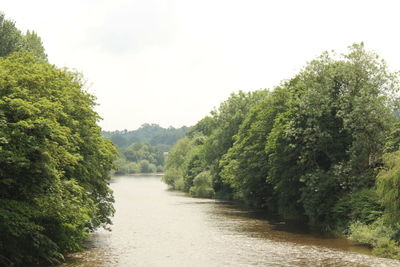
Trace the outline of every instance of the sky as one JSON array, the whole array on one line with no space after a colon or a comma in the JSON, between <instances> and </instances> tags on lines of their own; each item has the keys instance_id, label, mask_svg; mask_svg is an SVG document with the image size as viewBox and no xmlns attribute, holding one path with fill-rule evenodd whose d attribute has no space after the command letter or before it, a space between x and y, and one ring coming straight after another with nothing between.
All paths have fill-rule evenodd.
<instances>
[{"instance_id":1,"label":"sky","mask_svg":"<svg viewBox=\"0 0 400 267\"><path fill-rule=\"evenodd\" d=\"M208 114L232 93L240 90L250 91L277 86L281 81L292 78L308 62L327 50L346 52L346 48L354 42L364 42L367 49L375 51L386 60L391 71L400 70L400 1L314 0L152 0L0 0L0 10L22 30L34 30L41 37L50 62L60 67L66 67L82 72L87 82L87 90L98 98L96 110L103 119L99 124L105 130L133 130L145 123L156 123L164 127L191 126Z\"/></svg>"}]
</instances>

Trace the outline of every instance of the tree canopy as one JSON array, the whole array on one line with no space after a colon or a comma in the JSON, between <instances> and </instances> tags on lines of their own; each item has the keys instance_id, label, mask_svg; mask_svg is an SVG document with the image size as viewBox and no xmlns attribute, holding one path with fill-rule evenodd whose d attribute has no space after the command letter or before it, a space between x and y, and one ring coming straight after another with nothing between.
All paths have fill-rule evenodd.
<instances>
[{"instance_id":1,"label":"tree canopy","mask_svg":"<svg viewBox=\"0 0 400 267\"><path fill-rule=\"evenodd\" d=\"M6 19L4 14L0 12L0 57L6 56L14 52L21 51L25 51L30 52L37 58L42 60L47 61L47 56L40 37L33 31L28 31L24 34L18 29L16 27L14 22L10 20Z\"/></svg>"},{"instance_id":2,"label":"tree canopy","mask_svg":"<svg viewBox=\"0 0 400 267\"><path fill-rule=\"evenodd\" d=\"M399 179L397 162L399 145L399 124L397 95L399 88L398 74L389 71L384 61L375 53L365 50L363 43L350 46L347 53L339 55L334 52L325 52L307 64L297 75L271 90L262 90L247 94L241 92L233 95L216 110L192 127L186 138L179 142L167 160L165 182L175 188L189 192L194 196L213 196L240 200L252 205L263 208L287 218L304 220L327 231L352 231L353 237L367 229L374 233L378 233L376 229L393 228L400 209L398 201L399 191L396 185ZM399 235L387 236L386 246L399 241L400 231L392 230ZM370 223L371 228L361 226ZM382 225L381 218L387 218ZM207 182L209 188L204 189Z\"/></svg>"},{"instance_id":3,"label":"tree canopy","mask_svg":"<svg viewBox=\"0 0 400 267\"><path fill-rule=\"evenodd\" d=\"M188 129L188 127L174 128L175 127L164 128L156 124L149 124L147 123L142 125L139 129L132 131L103 131L102 133L105 138L111 140L117 147L119 151L119 157L115 160L116 174L152 173L163 172L164 156L177 141L183 137Z\"/></svg>"},{"instance_id":4,"label":"tree canopy","mask_svg":"<svg viewBox=\"0 0 400 267\"><path fill-rule=\"evenodd\" d=\"M114 214L112 193L108 186L116 151L111 142L102 138L100 128L97 124L99 117L93 109L95 98L86 92L80 74L56 67L48 63L39 37L33 31L22 35L12 22L4 19L4 15L0 15L0 48L0 147L0 266L47 263L58 263L63 260L64 253L82 249L83 242L91 231L111 223L110 217Z\"/></svg>"}]
</instances>

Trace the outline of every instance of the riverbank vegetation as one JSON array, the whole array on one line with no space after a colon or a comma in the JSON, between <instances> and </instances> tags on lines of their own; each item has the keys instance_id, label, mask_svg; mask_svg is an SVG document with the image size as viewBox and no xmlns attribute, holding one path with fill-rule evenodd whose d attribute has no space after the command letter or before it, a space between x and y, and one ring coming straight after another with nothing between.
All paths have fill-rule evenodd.
<instances>
[{"instance_id":1,"label":"riverbank vegetation","mask_svg":"<svg viewBox=\"0 0 400 267\"><path fill-rule=\"evenodd\" d=\"M163 128L156 124L143 124L139 129L132 131L103 131L102 133L104 137L112 141L118 149L119 155L117 159L115 160L116 174L154 173L159 172L163 172L164 156L176 142L184 136L188 128L184 126L180 128L168 127L170 128Z\"/></svg>"},{"instance_id":2,"label":"riverbank vegetation","mask_svg":"<svg viewBox=\"0 0 400 267\"><path fill-rule=\"evenodd\" d=\"M325 231L346 234L352 239L371 246L377 255L400 258L399 247L400 236L399 215L400 207L399 114L398 97L399 86L398 73L390 72L384 62L375 53L365 50L363 43L350 46L347 53L339 55L334 52L326 52L306 65L298 74L270 90L261 90L250 93L241 92L233 94L208 116L199 121L171 150L166 160L164 181L172 188L185 191L195 197L213 197L240 200L250 205L260 207L289 219L305 220Z\"/></svg>"},{"instance_id":3,"label":"riverbank vegetation","mask_svg":"<svg viewBox=\"0 0 400 267\"><path fill-rule=\"evenodd\" d=\"M40 39L34 32L21 33L13 22L0 15L0 245L0 266L17 266L31 264L55 264L63 261L63 254L81 249L88 233L111 223L110 218L114 213L112 192L108 187L112 165L117 152L111 142L102 138L100 128L97 124L99 117L93 109L95 104L94 98L84 90L84 85L81 74L57 67L49 63Z\"/></svg>"}]
</instances>

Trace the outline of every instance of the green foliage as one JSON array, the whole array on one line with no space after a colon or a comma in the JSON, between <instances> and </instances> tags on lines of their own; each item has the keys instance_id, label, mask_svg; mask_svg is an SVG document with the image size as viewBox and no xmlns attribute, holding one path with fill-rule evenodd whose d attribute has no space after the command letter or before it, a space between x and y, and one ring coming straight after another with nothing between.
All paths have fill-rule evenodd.
<instances>
[{"instance_id":1,"label":"green foliage","mask_svg":"<svg viewBox=\"0 0 400 267\"><path fill-rule=\"evenodd\" d=\"M214 191L212 187L212 177L210 172L208 171L203 171L196 176L193 181L193 186L191 187L189 192L191 196L198 197L211 197L214 195Z\"/></svg>"},{"instance_id":2,"label":"green foliage","mask_svg":"<svg viewBox=\"0 0 400 267\"><path fill-rule=\"evenodd\" d=\"M396 151L397 152L388 153L383 156L384 166L379 173L377 177L377 192L381 200L386 212L386 216L389 221L395 223L399 221L400 217L400 190L399 192L400 184L400 150Z\"/></svg>"},{"instance_id":3,"label":"green foliage","mask_svg":"<svg viewBox=\"0 0 400 267\"><path fill-rule=\"evenodd\" d=\"M143 143L137 142L131 145L125 149L121 150L124 156L128 161L135 162L139 162L143 160L145 160L155 165L163 165L164 159L163 152L154 147L147 143Z\"/></svg>"},{"instance_id":4,"label":"green foliage","mask_svg":"<svg viewBox=\"0 0 400 267\"><path fill-rule=\"evenodd\" d=\"M43 46L41 39L34 31L30 31L28 30L23 36L22 34L21 46L21 50L28 52L30 52L38 58L44 61L47 61L47 55Z\"/></svg>"},{"instance_id":5,"label":"green foliage","mask_svg":"<svg viewBox=\"0 0 400 267\"><path fill-rule=\"evenodd\" d=\"M224 155L234 143L234 137L238 132L240 126L245 118L251 107L257 103L263 96L267 94L267 91L259 91L252 93L245 93L241 91L236 94L232 94L227 100L222 103L219 108L211 113L212 118L201 122L201 127L196 127L203 130L209 131L210 133L205 140L203 149L205 164L210 171L213 178L213 189L230 198L232 197L233 193L232 187L229 183L225 183L220 174L222 170L220 163Z\"/></svg>"},{"instance_id":6,"label":"green foliage","mask_svg":"<svg viewBox=\"0 0 400 267\"><path fill-rule=\"evenodd\" d=\"M396 121L398 122L395 122L392 128L392 130L388 136L386 140L385 145L384 151L385 153L389 153L394 152L400 150L400 122Z\"/></svg>"},{"instance_id":7,"label":"green foliage","mask_svg":"<svg viewBox=\"0 0 400 267\"><path fill-rule=\"evenodd\" d=\"M379 202L379 198L374 188L369 188L356 192L352 192L345 195L337 201L332 211L333 211L334 222L336 226L345 229L348 227L349 223L356 221L366 224L370 224L379 219L383 214L383 208Z\"/></svg>"},{"instance_id":8,"label":"green foliage","mask_svg":"<svg viewBox=\"0 0 400 267\"><path fill-rule=\"evenodd\" d=\"M184 190L184 184L183 179L185 171L186 165L186 159L189 154L191 150L192 146L191 140L188 138L183 138L174 146L168 154L165 165L165 173L163 177L163 181L167 184L173 189Z\"/></svg>"},{"instance_id":9,"label":"green foliage","mask_svg":"<svg viewBox=\"0 0 400 267\"><path fill-rule=\"evenodd\" d=\"M394 105L390 100L399 87L396 77L387 71L384 63L378 60L375 54L365 51L363 45L356 44L350 47L350 52L338 59L327 53L309 63L303 71L285 84L292 94L287 112L280 114L267 141L266 150L270 167L267 180L273 184L278 194L281 208L291 203L302 203L301 207L291 204L292 208L301 212L302 208L309 219L311 223L322 224L328 222L334 204L344 194L373 186L376 173L374 168L379 165L387 134L393 129L394 116L393 111Z\"/></svg>"},{"instance_id":10,"label":"green foliage","mask_svg":"<svg viewBox=\"0 0 400 267\"><path fill-rule=\"evenodd\" d=\"M108 132L106 131L102 132L103 136L113 142L118 147L120 156L115 160L116 170L116 174L150 173L161 172L163 171L164 158L164 153L168 152L173 145L180 139L183 137L188 128L187 127L183 127L176 129L172 127L165 129L156 124L143 124L138 130L132 131L120 131Z\"/></svg>"},{"instance_id":11,"label":"green foliage","mask_svg":"<svg viewBox=\"0 0 400 267\"><path fill-rule=\"evenodd\" d=\"M113 197L108 185L116 151L111 142L103 139L97 123L99 117L93 110L94 102L93 97L82 90L83 86L80 75L51 65L31 53L14 53L7 57L0 59L0 126L0 199L1 205L0 218L0 261L5 264L46 263L56 263L62 261L62 254L80 249L89 232L111 223L110 218L113 214Z\"/></svg>"},{"instance_id":12,"label":"green foliage","mask_svg":"<svg viewBox=\"0 0 400 267\"><path fill-rule=\"evenodd\" d=\"M0 265L3 266L21 265L26 262L33 263L45 262L54 263L58 263L64 259L56 243L47 236L43 234L44 227L35 222L35 217L38 217L40 210L36 205L25 202L6 199L0 199L0 227L1 231L0 242Z\"/></svg>"},{"instance_id":13,"label":"green foliage","mask_svg":"<svg viewBox=\"0 0 400 267\"><path fill-rule=\"evenodd\" d=\"M340 191L340 186L336 177L334 171L327 171L319 170L312 173L309 173L300 178L300 181L304 183L304 185L301 189L301 196L300 200L303 205L305 215L309 218L311 224L319 226L325 230L330 230L332 226L332 208L338 200L339 194L333 194L331 193Z\"/></svg>"},{"instance_id":14,"label":"green foliage","mask_svg":"<svg viewBox=\"0 0 400 267\"><path fill-rule=\"evenodd\" d=\"M148 173L153 173L157 172L162 171L162 166L164 162L164 157L163 152L147 143L136 142L132 144L126 148L120 149L120 153L119 157L115 160L116 172L118 174Z\"/></svg>"},{"instance_id":15,"label":"green foliage","mask_svg":"<svg viewBox=\"0 0 400 267\"><path fill-rule=\"evenodd\" d=\"M358 222L359 231L352 228L353 234L372 231L374 236L387 229L396 229L400 216L400 168L399 135L398 97L399 85L398 74L389 72L385 63L375 53L366 51L362 43L350 46L347 54L338 55L333 52L324 52L321 56L310 62L294 77L284 82L272 91L262 90L247 94L242 92L233 94L208 116L201 120L189 130L184 141L172 149L173 153L167 160L165 181L174 188L189 192L194 196L205 195L238 199L248 204L268 209L286 218L307 219L309 223L328 231L346 231L351 223ZM400 238L396 230L395 234L387 236L386 241L367 241L384 254L395 247ZM379 169L384 163L384 169Z\"/></svg>"},{"instance_id":16,"label":"green foliage","mask_svg":"<svg viewBox=\"0 0 400 267\"><path fill-rule=\"evenodd\" d=\"M132 131L103 131L102 133L104 137L110 140L121 150L137 142L142 143L147 143L151 145L156 147L163 152L167 152L179 140L184 137L189 127L173 128L175 127L163 128L156 124L143 124L139 129Z\"/></svg>"},{"instance_id":17,"label":"green foliage","mask_svg":"<svg viewBox=\"0 0 400 267\"><path fill-rule=\"evenodd\" d=\"M139 164L135 162L131 162L126 160L123 156L119 156L114 162L116 171L115 170L115 174L134 174L139 173L141 172Z\"/></svg>"},{"instance_id":18,"label":"green foliage","mask_svg":"<svg viewBox=\"0 0 400 267\"><path fill-rule=\"evenodd\" d=\"M400 259L400 248L397 243L394 239L400 230L398 224L396 228L386 225L382 219L378 219L373 223L368 225L357 221L350 225L349 230L350 233L349 238L353 240L369 246L373 249L374 254L378 256L392 258L396 259Z\"/></svg>"},{"instance_id":19,"label":"green foliage","mask_svg":"<svg viewBox=\"0 0 400 267\"><path fill-rule=\"evenodd\" d=\"M5 15L2 13L0 13L0 57L3 57L20 50L22 46L22 39L21 32L15 27L15 23L9 20L5 19Z\"/></svg>"},{"instance_id":20,"label":"green foliage","mask_svg":"<svg viewBox=\"0 0 400 267\"><path fill-rule=\"evenodd\" d=\"M278 213L287 218L299 218L304 211L299 202L301 194L300 187L301 189L300 178L301 170L297 164L298 156L298 148L289 141L287 139L287 134L289 122L287 117L289 113L285 112L280 114L279 114L275 120L273 128L267 138L265 148L267 159L268 174L266 180L273 188L273 198L277 205Z\"/></svg>"},{"instance_id":21,"label":"green foliage","mask_svg":"<svg viewBox=\"0 0 400 267\"><path fill-rule=\"evenodd\" d=\"M156 172L157 168L156 165L155 165L151 163L147 160L141 160L139 163L141 173L152 173Z\"/></svg>"},{"instance_id":22,"label":"green foliage","mask_svg":"<svg viewBox=\"0 0 400 267\"><path fill-rule=\"evenodd\" d=\"M6 19L4 14L0 12L0 57L6 56L14 52L20 51L29 52L33 55L38 59L43 61L47 61L47 56L44 49L41 39L34 31L28 31L24 34L20 33L22 32L16 28L14 22Z\"/></svg>"},{"instance_id":23,"label":"green foliage","mask_svg":"<svg viewBox=\"0 0 400 267\"><path fill-rule=\"evenodd\" d=\"M225 183L229 183L234 190L234 197L254 206L260 206L267 207L271 210L274 210L276 205L271 197L272 193L272 187L265 181L268 174L267 160L267 156L265 152L265 141L272 129L276 116L287 108L286 103L289 93L286 89L278 87L272 93L266 94L264 99L252 107L240 127L238 134L233 137L235 141L233 145L223 157L219 164L222 168L221 175Z\"/></svg>"}]
</instances>

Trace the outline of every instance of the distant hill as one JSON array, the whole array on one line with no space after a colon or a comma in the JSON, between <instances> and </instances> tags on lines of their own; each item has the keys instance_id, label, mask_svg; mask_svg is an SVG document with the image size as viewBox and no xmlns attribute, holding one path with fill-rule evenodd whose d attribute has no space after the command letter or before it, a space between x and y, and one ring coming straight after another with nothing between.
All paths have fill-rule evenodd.
<instances>
[{"instance_id":1,"label":"distant hill","mask_svg":"<svg viewBox=\"0 0 400 267\"><path fill-rule=\"evenodd\" d=\"M119 151L119 155L115 162L116 169L115 174L149 173L163 172L164 156L166 151L167 152L176 144L178 140L184 137L189 128L190 127L172 128L174 127L163 128L156 124L143 124L139 129L132 131L122 130L124 131L102 131L104 138L111 140L117 147Z\"/></svg>"},{"instance_id":2,"label":"distant hill","mask_svg":"<svg viewBox=\"0 0 400 267\"><path fill-rule=\"evenodd\" d=\"M184 137L189 127L184 126L180 128L168 127L170 128L164 128L156 124L149 124L147 123L142 125L139 129L132 131L123 130L121 131L103 131L102 133L105 138L111 140L120 150L127 147L134 143L142 142L148 143L153 146L157 147L160 151L166 152L180 139Z\"/></svg>"}]
</instances>

